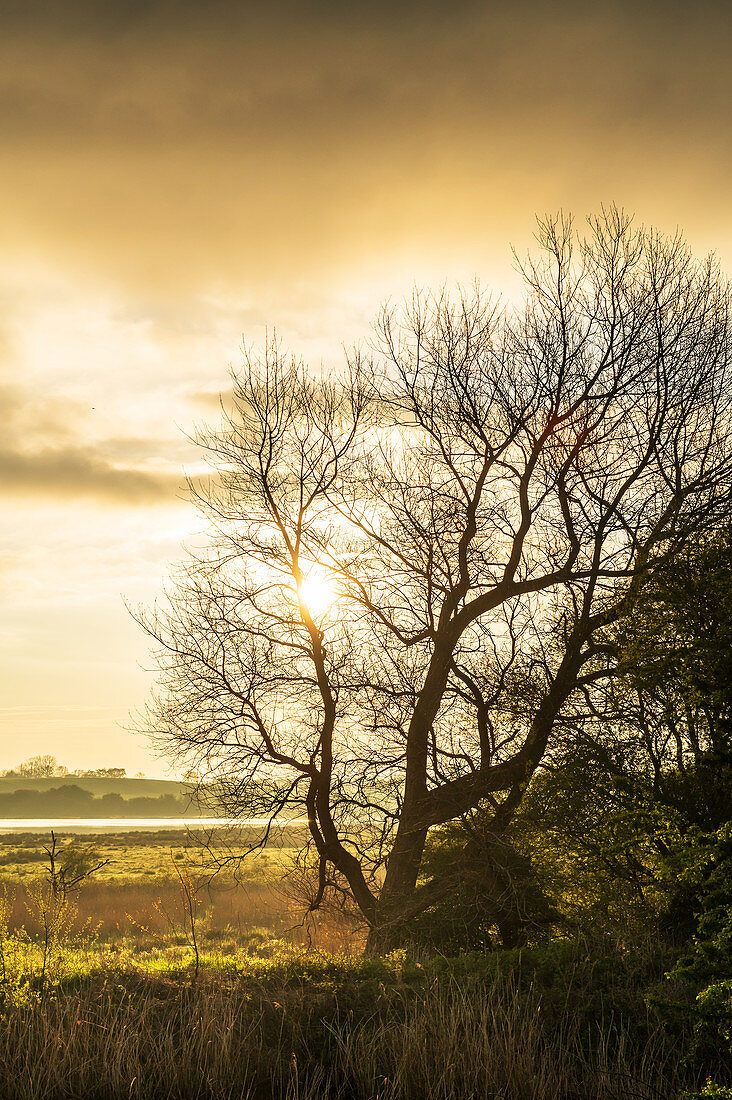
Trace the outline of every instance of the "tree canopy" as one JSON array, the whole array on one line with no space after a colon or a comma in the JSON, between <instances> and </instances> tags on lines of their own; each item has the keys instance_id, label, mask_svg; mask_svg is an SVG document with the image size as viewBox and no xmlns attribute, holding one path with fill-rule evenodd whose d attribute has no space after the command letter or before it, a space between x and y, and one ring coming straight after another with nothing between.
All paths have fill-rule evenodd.
<instances>
[{"instance_id":1,"label":"tree canopy","mask_svg":"<svg viewBox=\"0 0 732 1100\"><path fill-rule=\"evenodd\" d=\"M686 546L729 516L732 487L732 367L728 287L712 258L697 263L680 237L667 239L611 209L592 219L584 235L562 218L539 223L539 254L522 264L526 293L522 309L503 309L480 293L417 295L402 311L382 310L375 354L353 353L339 373L315 372L271 342L234 375L232 405L200 440L216 471L208 487L194 491L208 522L208 544L187 559L163 603L144 622L159 645L160 687L147 719L163 747L185 766L218 779L230 812L306 818L315 877L311 906L331 895L355 903L369 926L373 949L396 942L407 921L450 891L453 873L420 878L428 829L480 811L492 836L501 837L555 737L618 673L613 631L650 579L682 559Z\"/></svg>"}]
</instances>

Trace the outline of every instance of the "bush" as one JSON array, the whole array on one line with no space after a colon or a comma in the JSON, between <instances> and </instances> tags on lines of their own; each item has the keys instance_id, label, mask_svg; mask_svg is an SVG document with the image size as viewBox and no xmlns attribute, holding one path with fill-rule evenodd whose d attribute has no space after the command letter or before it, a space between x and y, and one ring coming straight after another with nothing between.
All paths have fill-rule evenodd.
<instances>
[{"instance_id":1,"label":"bush","mask_svg":"<svg viewBox=\"0 0 732 1100\"><path fill-rule=\"evenodd\" d=\"M670 974L671 978L681 983L690 992L687 999L672 1006L691 1023L692 1035L686 1053L686 1063L732 1077L732 821L728 823L714 833L700 841L695 859L689 859L684 879L693 887L696 899L696 930L691 941L678 959ZM732 1091L710 1081L700 1096L732 1096Z\"/></svg>"},{"instance_id":2,"label":"bush","mask_svg":"<svg viewBox=\"0 0 732 1100\"><path fill-rule=\"evenodd\" d=\"M446 896L410 922L409 939L413 944L446 954L524 945L545 936L558 915L540 886L530 860L507 841L474 828L467 834L461 823L454 823L432 831L428 839L422 869L426 879L435 875L449 882L450 890Z\"/></svg>"}]
</instances>

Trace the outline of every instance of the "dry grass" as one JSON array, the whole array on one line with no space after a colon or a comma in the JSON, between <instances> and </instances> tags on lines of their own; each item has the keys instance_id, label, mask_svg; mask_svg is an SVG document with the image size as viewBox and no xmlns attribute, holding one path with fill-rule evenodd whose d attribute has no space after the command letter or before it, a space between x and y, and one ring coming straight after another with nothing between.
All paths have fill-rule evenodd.
<instances>
[{"instance_id":1,"label":"dry grass","mask_svg":"<svg viewBox=\"0 0 732 1100\"><path fill-rule=\"evenodd\" d=\"M282 939L291 944L315 947L337 953L360 951L364 934L332 916L316 914L304 921L301 909L267 883L238 883L220 879L202 886L197 891L196 933L202 944L215 945L218 951L231 952L251 944L252 936ZM185 910L185 898L179 880L133 881L119 880L91 881L74 901L67 931L112 947L132 942L141 950L170 943L179 944L189 942L190 929ZM37 939L43 932L43 915L38 906L34 882L25 879L6 884L8 903L7 925L10 932L24 932L32 939Z\"/></svg>"},{"instance_id":2,"label":"dry grass","mask_svg":"<svg viewBox=\"0 0 732 1100\"><path fill-rule=\"evenodd\" d=\"M51 996L6 1010L0 1032L0 1076L3 1100L58 1100L62 1097L108 1100L137 1097L141 1100L327 1100L461 1100L670 1100L678 1094L670 1051L659 1034L640 1045L610 1023L586 1034L573 1017L544 1022L539 994L522 994L511 982L497 978L479 988L464 988L451 979L434 981L417 996L401 990L395 974L391 986L357 988L346 966L340 976L341 991L333 988L334 970L312 964L308 981L307 964L298 984L282 975L281 987L261 987L244 973L209 972L194 986L184 980L117 972L62 986Z\"/></svg>"},{"instance_id":3,"label":"dry grass","mask_svg":"<svg viewBox=\"0 0 732 1100\"><path fill-rule=\"evenodd\" d=\"M133 935L158 937L166 935L179 926L183 919L181 889L178 879L163 879L154 881L91 881L74 901L77 913L75 928L89 927L97 937L104 939ZM283 928L286 916L270 888L263 884L249 885L219 883L201 893L200 921L208 928L222 931L226 929L242 930L253 925L267 927L274 932ZM32 937L40 931L38 915L31 898L32 889L29 883L21 881L12 886L13 902L9 923L12 930L24 927Z\"/></svg>"},{"instance_id":4,"label":"dry grass","mask_svg":"<svg viewBox=\"0 0 732 1100\"><path fill-rule=\"evenodd\" d=\"M680 1095L678 1047L643 1006L645 974L616 971L614 961L559 943L540 958L478 956L455 960L359 959L360 935L334 915L302 922L295 903L270 881L190 880L196 897L195 918L200 967L193 967L192 933L185 911L184 873L177 879L170 863L170 877L119 876L89 881L48 938L48 895L42 867L33 876L4 876L0 884L0 1100L331 1100L671 1100ZM604 995L622 1010L605 1009Z\"/></svg>"}]
</instances>

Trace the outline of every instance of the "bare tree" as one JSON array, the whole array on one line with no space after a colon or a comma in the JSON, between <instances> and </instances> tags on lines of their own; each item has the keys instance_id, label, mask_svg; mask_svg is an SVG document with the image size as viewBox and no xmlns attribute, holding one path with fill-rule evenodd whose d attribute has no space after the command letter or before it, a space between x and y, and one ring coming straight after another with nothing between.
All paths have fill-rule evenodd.
<instances>
[{"instance_id":1,"label":"bare tree","mask_svg":"<svg viewBox=\"0 0 732 1100\"><path fill-rule=\"evenodd\" d=\"M48 778L65 774L66 769L60 768L54 755L47 754L32 757L19 765L17 769L18 774L25 777L40 778Z\"/></svg>"},{"instance_id":2,"label":"bare tree","mask_svg":"<svg viewBox=\"0 0 732 1100\"><path fill-rule=\"evenodd\" d=\"M250 355L234 381L233 410L201 440L218 472L209 489L196 495L209 523L208 548L191 555L163 605L145 623L159 644L161 687L147 719L163 746L186 766L218 778L230 811L276 818L283 813L306 818L318 879L311 906L332 892L354 902L369 925L372 951L397 943L409 919L450 888L446 880L419 881L425 838L430 827L490 806L494 833L504 831L565 710L589 684L611 674L612 662L601 662L603 630L625 611L636 587L700 531L729 513L732 479L729 291L713 259L695 263L681 238L665 239L611 209L592 221L584 238L561 218L539 223L540 256L522 264L527 293L523 311L502 311L481 295L416 297L400 316L385 308L378 321L380 355L372 362L355 355L339 377L318 378L271 342L259 358Z\"/></svg>"}]
</instances>

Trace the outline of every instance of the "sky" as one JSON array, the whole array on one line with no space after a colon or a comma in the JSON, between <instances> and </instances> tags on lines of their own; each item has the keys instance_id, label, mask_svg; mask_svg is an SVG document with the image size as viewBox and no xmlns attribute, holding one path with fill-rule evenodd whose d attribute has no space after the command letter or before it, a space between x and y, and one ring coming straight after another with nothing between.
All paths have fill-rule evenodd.
<instances>
[{"instance_id":1,"label":"sky","mask_svg":"<svg viewBox=\"0 0 732 1100\"><path fill-rule=\"evenodd\" d=\"M275 328L286 345L321 370L341 363L345 347L369 340L375 311L386 299L397 302L414 288L479 281L510 300L519 290L510 247L522 254L531 246L536 216L565 209L580 221L611 201L665 232L681 229L698 255L716 250L726 271L732 270L731 7L728 3L503 3L431 0L260 0L5 0L0 6L0 746L0 770L37 753L51 752L70 768L117 766L162 777L168 767L130 727L152 684L147 642L124 604L149 606L203 523L184 495L184 475L200 468L191 433L216 416L216 399L242 355Z\"/></svg>"}]
</instances>

